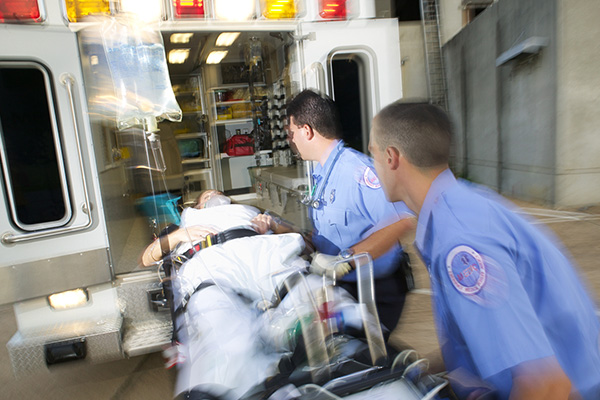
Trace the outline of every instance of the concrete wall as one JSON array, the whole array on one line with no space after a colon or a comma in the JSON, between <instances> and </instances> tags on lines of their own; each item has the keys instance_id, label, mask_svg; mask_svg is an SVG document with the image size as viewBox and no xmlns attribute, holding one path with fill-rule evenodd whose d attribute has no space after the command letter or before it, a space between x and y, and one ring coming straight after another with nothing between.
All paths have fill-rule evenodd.
<instances>
[{"instance_id":1,"label":"concrete wall","mask_svg":"<svg viewBox=\"0 0 600 400\"><path fill-rule=\"evenodd\" d=\"M441 0L439 3L439 13L441 33L441 43L444 44L454 37L463 27L463 8L462 10L461 0Z\"/></svg>"},{"instance_id":2,"label":"concrete wall","mask_svg":"<svg viewBox=\"0 0 600 400\"><path fill-rule=\"evenodd\" d=\"M456 172L508 195L527 200L551 204L555 202L556 132L556 2L547 0L501 0L480 15L444 46L449 94L449 111L455 125L455 164ZM497 67L495 58L531 36L547 37L550 44L537 55L518 59Z\"/></svg>"},{"instance_id":3,"label":"concrete wall","mask_svg":"<svg viewBox=\"0 0 600 400\"><path fill-rule=\"evenodd\" d=\"M428 95L427 88L427 78L426 74L423 30L421 21L413 21L409 22L399 22L400 51L401 61L403 97L414 99L427 99Z\"/></svg>"},{"instance_id":4,"label":"concrete wall","mask_svg":"<svg viewBox=\"0 0 600 400\"><path fill-rule=\"evenodd\" d=\"M557 81L557 100L556 193L555 200L558 205L585 204L600 202L600 124L600 43L598 39L600 35L600 8L596 2L588 0L564 0L558 2Z\"/></svg>"}]
</instances>

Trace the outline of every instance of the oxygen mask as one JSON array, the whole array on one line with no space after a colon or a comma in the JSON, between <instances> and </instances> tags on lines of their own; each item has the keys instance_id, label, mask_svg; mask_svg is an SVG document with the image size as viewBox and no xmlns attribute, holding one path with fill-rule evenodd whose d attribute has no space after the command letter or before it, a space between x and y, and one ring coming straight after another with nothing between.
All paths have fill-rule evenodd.
<instances>
[{"instance_id":1,"label":"oxygen mask","mask_svg":"<svg viewBox=\"0 0 600 400\"><path fill-rule=\"evenodd\" d=\"M224 195L216 194L218 195L214 195L207 201L206 202L204 207L207 208L231 204L231 199L228 197Z\"/></svg>"}]
</instances>

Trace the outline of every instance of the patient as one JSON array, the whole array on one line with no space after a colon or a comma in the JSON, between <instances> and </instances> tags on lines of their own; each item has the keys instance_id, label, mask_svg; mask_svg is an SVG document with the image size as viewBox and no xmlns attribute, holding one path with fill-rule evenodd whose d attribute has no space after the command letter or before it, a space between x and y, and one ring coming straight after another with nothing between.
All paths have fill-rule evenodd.
<instances>
[{"instance_id":1,"label":"patient","mask_svg":"<svg viewBox=\"0 0 600 400\"><path fill-rule=\"evenodd\" d=\"M171 225L164 230L144 251L141 258L141 266L148 267L154 265L161 261L163 257L170 253L181 243L193 243L203 240L208 234L215 234L233 228L242 228L251 229L260 234L264 234L270 230L271 221L267 219L254 207L245 205L231 204L231 200L221 192L213 189L202 192L198 198L195 206L185 209L182 214L182 221L181 226ZM224 208L214 209L214 207L229 205L225 212Z\"/></svg>"}]
</instances>

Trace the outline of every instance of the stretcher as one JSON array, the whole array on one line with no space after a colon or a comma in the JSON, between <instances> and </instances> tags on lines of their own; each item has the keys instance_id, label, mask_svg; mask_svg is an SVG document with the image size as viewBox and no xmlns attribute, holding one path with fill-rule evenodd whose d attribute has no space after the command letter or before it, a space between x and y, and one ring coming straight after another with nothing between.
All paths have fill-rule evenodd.
<instances>
[{"instance_id":1,"label":"stretcher","mask_svg":"<svg viewBox=\"0 0 600 400\"><path fill-rule=\"evenodd\" d=\"M308 262L301 257L304 244L301 235L293 234L242 237L202 249L189 258L178 255L166 275L172 291L174 346L177 373L175 396L182 399L330 399L393 398L411 400L452 398L447 381L427 372L427 360L419 358L414 350L394 351L385 344L374 301L372 262L367 254L353 256L358 272L359 300L354 299L331 279L307 273Z\"/></svg>"}]
</instances>

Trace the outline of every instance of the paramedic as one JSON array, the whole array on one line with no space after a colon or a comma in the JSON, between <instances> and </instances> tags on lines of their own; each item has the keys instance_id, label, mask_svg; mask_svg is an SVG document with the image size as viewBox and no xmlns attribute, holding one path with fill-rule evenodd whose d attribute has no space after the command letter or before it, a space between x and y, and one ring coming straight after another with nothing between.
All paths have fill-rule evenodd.
<instances>
[{"instance_id":1,"label":"paramedic","mask_svg":"<svg viewBox=\"0 0 600 400\"><path fill-rule=\"evenodd\" d=\"M179 243L184 242L194 243L204 239L209 234L215 234L219 232L213 227L205 224L203 225L192 225L182 229L175 225L169 225L144 251L141 258L141 264L145 267L153 265L160 261L163 257L171 252ZM220 191L210 189L201 193L194 208L199 209L221 205L230 204L231 200ZM269 228L267 224L260 218L254 218L249 224L257 233L262 234L266 233Z\"/></svg>"},{"instance_id":2,"label":"paramedic","mask_svg":"<svg viewBox=\"0 0 600 400\"><path fill-rule=\"evenodd\" d=\"M418 216L415 245L430 275L438 335L446 368L452 381L453 376L460 377L460 382L453 386L459 397L474 398L477 391L466 385L467 380L480 381L479 390L488 387L500 399L565 399L578 394L584 399L600 399L600 354L599 343L600 325L592 303L569 260L557 247L552 239L509 208L508 202L490 191L455 179L448 166L451 127L447 115L434 105L394 103L381 111L373 120L369 147L384 190L390 201L403 200Z\"/></svg>"},{"instance_id":3,"label":"paramedic","mask_svg":"<svg viewBox=\"0 0 600 400\"><path fill-rule=\"evenodd\" d=\"M293 98L286 108L288 119L288 133L291 146L306 161L318 161L313 176L315 184L310 191L310 215L313 223L312 244L316 250L310 268L312 272L330 274L332 262L349 256L353 253L369 252L374 260L375 292L380 321L391 333L397 325L408 290L405 271L409 269L407 255L402 251L397 238L413 225L400 220L413 216L403 203L393 204L387 201L369 157L345 145L341 138L342 133L337 110L333 101L310 90L305 90ZM357 297L356 273L347 262L336 269L336 279L340 279L341 286ZM397 230L396 234L380 235L377 240L363 241L370 235L384 227Z\"/></svg>"}]
</instances>

